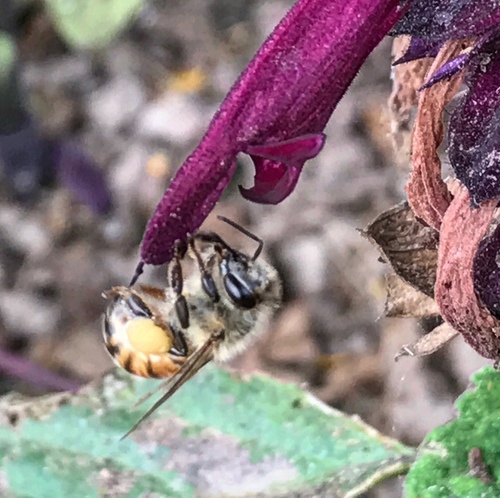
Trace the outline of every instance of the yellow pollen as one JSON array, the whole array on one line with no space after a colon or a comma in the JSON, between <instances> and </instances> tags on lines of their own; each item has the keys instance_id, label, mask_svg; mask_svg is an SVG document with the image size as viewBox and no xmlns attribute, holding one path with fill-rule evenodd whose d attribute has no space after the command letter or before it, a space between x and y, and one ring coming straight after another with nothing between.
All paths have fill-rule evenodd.
<instances>
[{"instance_id":1,"label":"yellow pollen","mask_svg":"<svg viewBox=\"0 0 500 498\"><path fill-rule=\"evenodd\" d=\"M147 354L157 354L167 352L170 348L172 344L172 340L168 333L160 327L154 324L153 320L148 318L138 317L129 321L126 327L127 336L131 347L137 351Z\"/></svg>"}]
</instances>

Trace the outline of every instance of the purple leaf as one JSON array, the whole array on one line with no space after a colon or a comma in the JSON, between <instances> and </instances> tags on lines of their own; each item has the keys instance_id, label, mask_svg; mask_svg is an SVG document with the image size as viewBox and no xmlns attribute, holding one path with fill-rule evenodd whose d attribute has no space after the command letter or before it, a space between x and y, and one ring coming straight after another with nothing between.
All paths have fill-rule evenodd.
<instances>
[{"instance_id":1,"label":"purple leaf","mask_svg":"<svg viewBox=\"0 0 500 498\"><path fill-rule=\"evenodd\" d=\"M0 164L3 168L4 174L16 198L23 202L33 201L36 197L40 186L47 176L49 166L44 155L44 145L39 138L38 133L31 119L27 117L17 130L4 134L0 134Z\"/></svg>"},{"instance_id":2,"label":"purple leaf","mask_svg":"<svg viewBox=\"0 0 500 498\"><path fill-rule=\"evenodd\" d=\"M470 60L470 52L468 53L463 53L451 59L434 71L430 77L419 89L420 90L427 88L444 79L448 79L463 69Z\"/></svg>"},{"instance_id":3,"label":"purple leaf","mask_svg":"<svg viewBox=\"0 0 500 498\"><path fill-rule=\"evenodd\" d=\"M477 205L483 201L500 195L500 135L498 131L500 123L499 109L500 105L500 54L492 54L487 58L478 57L469 68L468 91L463 97L451 116L449 128L449 147L448 152L451 164L457 177L469 189L472 205Z\"/></svg>"},{"instance_id":4,"label":"purple leaf","mask_svg":"<svg viewBox=\"0 0 500 498\"><path fill-rule=\"evenodd\" d=\"M68 379L60 375L34 363L27 359L10 352L0 349L0 370L9 375L20 379L34 386L50 390L61 391L70 391L75 392L79 390L82 386L79 382Z\"/></svg>"},{"instance_id":5,"label":"purple leaf","mask_svg":"<svg viewBox=\"0 0 500 498\"><path fill-rule=\"evenodd\" d=\"M429 40L442 41L480 34L497 25L500 21L500 1L496 0L413 0L408 10L391 31L392 35L408 34Z\"/></svg>"},{"instance_id":6,"label":"purple leaf","mask_svg":"<svg viewBox=\"0 0 500 498\"><path fill-rule=\"evenodd\" d=\"M92 159L83 150L80 145L74 141L68 140L61 140L53 144L53 162L57 177L61 184L70 190L77 200L85 204L98 213L103 214L108 213L112 206L111 195L105 177Z\"/></svg>"},{"instance_id":7,"label":"purple leaf","mask_svg":"<svg viewBox=\"0 0 500 498\"><path fill-rule=\"evenodd\" d=\"M438 53L442 43L441 41L432 41L424 40L416 36L412 36L408 47L403 55L393 63L394 66L416 60L426 57L435 57Z\"/></svg>"},{"instance_id":8,"label":"purple leaf","mask_svg":"<svg viewBox=\"0 0 500 498\"><path fill-rule=\"evenodd\" d=\"M274 144L285 143L296 144L301 136L321 134L333 111L366 58L404 11L399 0L298 0L267 39L241 75L222 103L200 143L179 169L147 225L141 248L141 260L147 264L163 264L171 259L174 242L178 239L183 240L198 228L215 204L234 172L237 153L255 150L262 151ZM291 193L296 184L305 159L313 155L305 153L303 161L280 161L287 155L281 148L280 160L264 159L251 152L256 166L256 185L243 192L246 197L265 203L278 203Z\"/></svg>"},{"instance_id":9,"label":"purple leaf","mask_svg":"<svg viewBox=\"0 0 500 498\"><path fill-rule=\"evenodd\" d=\"M475 290L482 302L496 318L500 318L500 268L499 264L500 256L500 225L498 225L490 236L485 238L480 242L474 259L473 268L473 277Z\"/></svg>"}]
</instances>

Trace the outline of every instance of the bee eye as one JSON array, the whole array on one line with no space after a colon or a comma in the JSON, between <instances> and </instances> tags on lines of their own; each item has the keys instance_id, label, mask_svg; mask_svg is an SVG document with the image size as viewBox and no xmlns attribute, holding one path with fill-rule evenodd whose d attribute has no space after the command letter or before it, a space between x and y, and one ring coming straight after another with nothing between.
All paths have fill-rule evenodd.
<instances>
[{"instance_id":1,"label":"bee eye","mask_svg":"<svg viewBox=\"0 0 500 498\"><path fill-rule=\"evenodd\" d=\"M245 309L251 309L257 305L257 300L250 283L239 275L235 273L227 273L223 279L225 290L232 301L238 306Z\"/></svg>"},{"instance_id":2,"label":"bee eye","mask_svg":"<svg viewBox=\"0 0 500 498\"><path fill-rule=\"evenodd\" d=\"M129 321L126 326L126 334L131 347L135 350L147 354L158 354L167 352L172 345L172 335L161 327L157 325L149 318L138 317Z\"/></svg>"}]
</instances>

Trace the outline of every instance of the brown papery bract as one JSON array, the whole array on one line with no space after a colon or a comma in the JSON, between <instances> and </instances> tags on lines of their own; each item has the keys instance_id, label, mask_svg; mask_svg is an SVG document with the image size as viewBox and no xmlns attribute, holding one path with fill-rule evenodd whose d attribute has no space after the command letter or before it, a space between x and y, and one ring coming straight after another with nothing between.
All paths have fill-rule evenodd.
<instances>
[{"instance_id":1,"label":"brown papery bract","mask_svg":"<svg viewBox=\"0 0 500 498\"><path fill-rule=\"evenodd\" d=\"M402 203L391 208L380 215L361 233L379 250L384 261L388 263L397 275L414 288L428 296L433 298L436 275L438 234L435 230L419 222L407 203Z\"/></svg>"},{"instance_id":2,"label":"brown papery bract","mask_svg":"<svg viewBox=\"0 0 500 498\"><path fill-rule=\"evenodd\" d=\"M439 315L440 311L435 300L414 287L401 278L394 271L389 270L386 275L386 284L387 296L384 313L387 317L410 318L419 318L428 317L434 315Z\"/></svg>"},{"instance_id":3,"label":"brown papery bract","mask_svg":"<svg viewBox=\"0 0 500 498\"><path fill-rule=\"evenodd\" d=\"M393 88L388 102L391 115L392 138L397 152L408 155L410 144L409 138L412 126L412 118L413 110L418 102L418 89L425 82L425 77L432 62L432 58L427 57L402 64L397 65L393 67ZM410 36L398 36L393 40L392 54L393 60L398 60L406 51L409 45Z\"/></svg>"},{"instance_id":4,"label":"brown papery bract","mask_svg":"<svg viewBox=\"0 0 500 498\"><path fill-rule=\"evenodd\" d=\"M437 153L437 149L443 138L443 111L445 106L456 93L461 83L463 73L459 73L450 79L441 81L432 86L421 91L417 115L413 130L411 146L411 164L412 170L406 188L409 203L416 215L432 227L439 230L445 213L450 203L452 197L441 176L441 162ZM429 72L431 74L449 59L459 54L463 48L465 42L456 40L445 43L434 60Z\"/></svg>"},{"instance_id":5,"label":"brown papery bract","mask_svg":"<svg viewBox=\"0 0 500 498\"><path fill-rule=\"evenodd\" d=\"M435 297L443 317L455 330L459 331L469 345L484 357L496 360L500 359L500 322L492 316L476 296L474 289L472 265L480 241L486 233L498 200L492 200L482 203L479 208L471 208L468 191L463 186L451 203L442 220L438 258L438 269L435 290Z\"/></svg>"},{"instance_id":6,"label":"brown papery bract","mask_svg":"<svg viewBox=\"0 0 500 498\"><path fill-rule=\"evenodd\" d=\"M438 326L430 332L411 343L403 346L398 352L395 357L396 362L402 357L408 356L413 357L421 357L429 355L437 351L450 341L456 337L459 333L446 322Z\"/></svg>"}]
</instances>

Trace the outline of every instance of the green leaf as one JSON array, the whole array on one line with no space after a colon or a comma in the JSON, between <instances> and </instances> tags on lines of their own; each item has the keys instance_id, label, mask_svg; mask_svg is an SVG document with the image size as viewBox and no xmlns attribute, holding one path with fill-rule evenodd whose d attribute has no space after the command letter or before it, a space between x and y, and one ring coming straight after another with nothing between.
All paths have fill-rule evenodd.
<instances>
[{"instance_id":1,"label":"green leaf","mask_svg":"<svg viewBox=\"0 0 500 498\"><path fill-rule=\"evenodd\" d=\"M405 481L406 497L433 498L479 498L500 497L500 373L489 366L477 372L471 377L476 388L463 394L457 399L456 407L459 414L456 419L431 431L423 442L418 460L414 463ZM486 472L492 480L488 483L470 473L469 453L472 448L479 448L482 454L482 459Z\"/></svg>"},{"instance_id":2,"label":"green leaf","mask_svg":"<svg viewBox=\"0 0 500 498\"><path fill-rule=\"evenodd\" d=\"M147 491L158 497L225 496L290 496L291 492L304 492L303 496L355 497L384 478L405 472L414 457L414 450L382 435L356 418L347 416L330 408L294 385L282 383L261 375L243 379L212 366L208 366L191 380L125 441L119 440L146 408L130 410L134 400L159 382L135 378L123 371L116 370L75 396L57 395L35 402L15 403L7 398L0 409L0 454L5 455L0 465L0 490L18 496L50 497L59 496L85 497L102 496L105 490L111 496L137 497Z\"/></svg>"},{"instance_id":3,"label":"green leaf","mask_svg":"<svg viewBox=\"0 0 500 498\"><path fill-rule=\"evenodd\" d=\"M16 51L14 43L11 38L7 33L0 31L0 83L6 78L8 77L13 69L16 58Z\"/></svg>"},{"instance_id":4,"label":"green leaf","mask_svg":"<svg viewBox=\"0 0 500 498\"><path fill-rule=\"evenodd\" d=\"M142 6L144 0L45 0L49 12L57 29L66 42L76 48L98 48L106 45L123 29Z\"/></svg>"}]
</instances>

